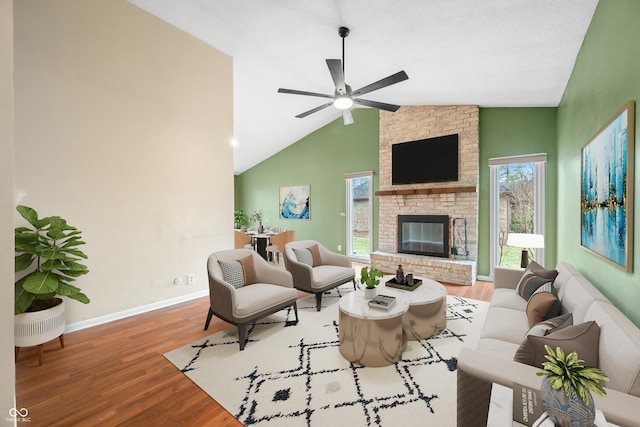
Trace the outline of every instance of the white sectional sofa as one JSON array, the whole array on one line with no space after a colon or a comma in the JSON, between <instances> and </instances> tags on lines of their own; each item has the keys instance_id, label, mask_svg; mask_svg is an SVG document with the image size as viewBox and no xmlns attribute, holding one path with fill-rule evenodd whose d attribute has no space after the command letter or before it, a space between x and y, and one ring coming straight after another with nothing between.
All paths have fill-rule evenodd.
<instances>
[{"instance_id":1,"label":"white sectional sofa","mask_svg":"<svg viewBox=\"0 0 640 427\"><path fill-rule=\"evenodd\" d=\"M542 380L536 373L540 368L513 361L530 328L526 312L527 301L516 293L516 287L523 274L523 269L496 268L494 278L494 292L479 344L476 349L466 348L461 351L458 361L458 426L486 426L491 389L493 382L510 388L514 382L539 388ZM598 367L608 375L611 381L604 383L608 397L593 396L597 408L602 410L608 421L623 426L640 426L640 330L625 316L596 288L570 264L561 262L556 267L558 274L553 283L561 304L561 313L572 313L574 326L595 320L600 330L597 346Z\"/></svg>"}]
</instances>

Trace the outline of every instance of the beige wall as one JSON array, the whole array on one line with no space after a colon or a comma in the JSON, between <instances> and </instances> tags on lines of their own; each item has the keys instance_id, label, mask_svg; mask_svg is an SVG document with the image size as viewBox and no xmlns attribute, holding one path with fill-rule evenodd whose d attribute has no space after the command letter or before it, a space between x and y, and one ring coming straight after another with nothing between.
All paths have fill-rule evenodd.
<instances>
[{"instance_id":1,"label":"beige wall","mask_svg":"<svg viewBox=\"0 0 640 427\"><path fill-rule=\"evenodd\" d=\"M67 324L206 291L206 258L211 252L232 247L233 176L232 165L232 59L123 0L56 0L15 2L15 178L16 202L34 207L43 216L60 215L84 232L90 273L76 282L92 300L87 306L71 300L67 305ZM194 272L197 284L187 286L186 275ZM181 286L172 284L175 277L184 279Z\"/></svg>"},{"instance_id":2,"label":"beige wall","mask_svg":"<svg viewBox=\"0 0 640 427\"><path fill-rule=\"evenodd\" d=\"M13 281L13 194L13 118L14 113L13 96L13 0L0 0L0 228L0 281L3 285L2 289L7 292L11 289L10 285ZM5 293L0 300L0 340L3 344L0 348L0 376L3 380L0 386L0 425L8 425L13 424L5 421L9 411L14 405L14 384L13 379L15 375L13 349L13 300Z\"/></svg>"}]
</instances>

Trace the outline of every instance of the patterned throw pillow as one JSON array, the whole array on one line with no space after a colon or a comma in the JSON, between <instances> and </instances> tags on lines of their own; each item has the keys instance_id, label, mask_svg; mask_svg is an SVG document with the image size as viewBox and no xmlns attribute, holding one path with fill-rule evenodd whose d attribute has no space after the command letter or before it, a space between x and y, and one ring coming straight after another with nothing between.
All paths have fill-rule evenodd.
<instances>
[{"instance_id":1,"label":"patterned throw pillow","mask_svg":"<svg viewBox=\"0 0 640 427\"><path fill-rule=\"evenodd\" d=\"M568 326L573 325L573 318L572 313L569 313L551 318L537 323L529 329L526 335L540 336L544 336L562 329Z\"/></svg>"},{"instance_id":2,"label":"patterned throw pillow","mask_svg":"<svg viewBox=\"0 0 640 427\"><path fill-rule=\"evenodd\" d=\"M226 261L218 260L219 264L223 274L224 281L230 284L236 288L241 288L244 284L244 274L242 266L239 261Z\"/></svg>"},{"instance_id":3,"label":"patterned throw pillow","mask_svg":"<svg viewBox=\"0 0 640 427\"><path fill-rule=\"evenodd\" d=\"M298 262L304 263L308 265L313 267L313 259L312 254L310 250L306 248L300 249L294 248L293 250L296 255Z\"/></svg>"},{"instance_id":4,"label":"patterned throw pillow","mask_svg":"<svg viewBox=\"0 0 640 427\"><path fill-rule=\"evenodd\" d=\"M544 278L539 276L527 269L524 273L519 282L516 288L516 293L524 299L528 301L533 293L540 287L546 284L553 284L553 279Z\"/></svg>"},{"instance_id":5,"label":"patterned throw pillow","mask_svg":"<svg viewBox=\"0 0 640 427\"><path fill-rule=\"evenodd\" d=\"M534 291L528 301L526 312L530 328L542 321L559 315L562 307L555 288L551 282L547 282Z\"/></svg>"}]
</instances>

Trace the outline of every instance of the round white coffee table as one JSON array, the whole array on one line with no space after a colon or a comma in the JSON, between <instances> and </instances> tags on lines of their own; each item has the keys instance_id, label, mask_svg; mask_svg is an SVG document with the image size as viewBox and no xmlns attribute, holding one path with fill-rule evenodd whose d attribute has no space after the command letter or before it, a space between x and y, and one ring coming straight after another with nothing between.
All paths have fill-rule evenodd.
<instances>
[{"instance_id":1,"label":"round white coffee table","mask_svg":"<svg viewBox=\"0 0 640 427\"><path fill-rule=\"evenodd\" d=\"M339 350L343 357L351 362L370 367L386 366L396 363L401 360L403 348L406 344L406 336L403 330L403 322L402 317L407 311L409 306L405 299L397 300L395 305L388 310L370 308L362 290L358 290L341 297L339 304Z\"/></svg>"},{"instance_id":2,"label":"round white coffee table","mask_svg":"<svg viewBox=\"0 0 640 427\"><path fill-rule=\"evenodd\" d=\"M391 280L395 276L384 276L378 288L378 293L394 296L399 300L403 300L407 302L409 306L407 313L403 315L403 328L409 340L418 340L431 337L438 334L444 330L446 326L446 288L441 284L435 280L423 278L415 278L422 280L422 284L412 291L394 288L386 285L387 281Z\"/></svg>"}]
</instances>

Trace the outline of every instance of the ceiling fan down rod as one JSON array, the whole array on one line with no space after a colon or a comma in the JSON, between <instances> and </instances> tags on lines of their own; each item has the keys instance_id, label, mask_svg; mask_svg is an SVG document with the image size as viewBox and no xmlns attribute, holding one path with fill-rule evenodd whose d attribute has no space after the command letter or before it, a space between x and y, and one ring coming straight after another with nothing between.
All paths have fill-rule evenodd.
<instances>
[{"instance_id":1,"label":"ceiling fan down rod","mask_svg":"<svg viewBox=\"0 0 640 427\"><path fill-rule=\"evenodd\" d=\"M344 79L345 71L345 38L349 35L350 31L349 28L345 27L340 27L339 30L339 34L342 39L342 65L343 77Z\"/></svg>"}]
</instances>

